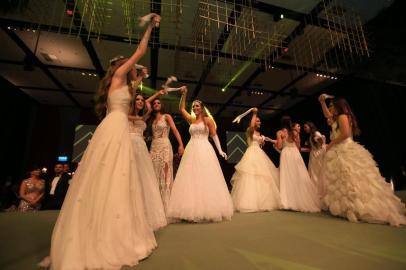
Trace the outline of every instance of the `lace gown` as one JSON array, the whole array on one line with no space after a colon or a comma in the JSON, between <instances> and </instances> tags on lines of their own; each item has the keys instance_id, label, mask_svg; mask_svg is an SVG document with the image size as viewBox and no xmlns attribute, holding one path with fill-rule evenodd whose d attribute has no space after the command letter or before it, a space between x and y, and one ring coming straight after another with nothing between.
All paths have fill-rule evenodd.
<instances>
[{"instance_id":1,"label":"lace gown","mask_svg":"<svg viewBox=\"0 0 406 270\"><path fill-rule=\"evenodd\" d=\"M44 193L45 188L45 184L44 180L43 180L37 184L32 183L31 179L26 179L25 181L24 179L22 184L26 186L26 196L28 196L32 199L37 197ZM39 210L41 206L41 203L39 202L34 205L32 205L28 202L23 199L21 199L21 200L18 207L18 211L22 212L26 212L35 211Z\"/></svg>"},{"instance_id":2,"label":"lace gown","mask_svg":"<svg viewBox=\"0 0 406 270\"><path fill-rule=\"evenodd\" d=\"M157 178L154 169L151 158L144 140L143 134L146 128L146 123L141 119L137 119L137 120L129 122L131 139L134 156L134 162L136 162L138 174L137 179L139 179L141 183L145 209L147 219L151 227L156 230L167 225L166 218L159 190Z\"/></svg>"},{"instance_id":3,"label":"lace gown","mask_svg":"<svg viewBox=\"0 0 406 270\"><path fill-rule=\"evenodd\" d=\"M326 151L325 144L319 145L319 143L314 144L314 141L318 142L319 139L323 139L324 136L319 132L317 130L310 141L310 145L311 149L309 156L308 171L311 179L313 183L317 188L320 196L325 193L324 192L324 188L322 174L322 170L325 151Z\"/></svg>"},{"instance_id":4,"label":"lace gown","mask_svg":"<svg viewBox=\"0 0 406 270\"><path fill-rule=\"evenodd\" d=\"M209 130L202 121L196 124L191 124L189 130L191 138L186 147L176 175L172 191L168 208L168 217L176 219L188 220L194 222L230 220L233 214L233 204L218 160L215 152L212 146L208 140Z\"/></svg>"},{"instance_id":5,"label":"lace gown","mask_svg":"<svg viewBox=\"0 0 406 270\"><path fill-rule=\"evenodd\" d=\"M354 222L360 221L364 221L372 223L388 223L395 226L402 224L406 224L406 210L404 205L391 189L391 185L384 180L380 173L376 163L373 159L372 155L362 146L350 137L340 143L332 146L325 156L325 172L326 194L323 199L330 212L334 215L344 217ZM337 121L332 126L332 140L340 136L340 131L337 127Z\"/></svg>"},{"instance_id":6,"label":"lace gown","mask_svg":"<svg viewBox=\"0 0 406 270\"><path fill-rule=\"evenodd\" d=\"M173 152L171 143L169 139L169 134L170 128L165 118L166 115L163 115L160 119L152 124L153 139L151 144L150 153L154 167L158 180L161 196L165 211L166 213L168 206L173 183Z\"/></svg>"},{"instance_id":7,"label":"lace gown","mask_svg":"<svg viewBox=\"0 0 406 270\"><path fill-rule=\"evenodd\" d=\"M239 163L235 167L236 171L232 177L231 182L233 187L231 194L235 210L242 212L248 212L269 211L281 208L281 204L278 186L279 182L279 171L260 146L263 142L263 137L253 133L253 137L247 149Z\"/></svg>"},{"instance_id":8,"label":"lace gown","mask_svg":"<svg viewBox=\"0 0 406 270\"><path fill-rule=\"evenodd\" d=\"M72 179L69 189L52 234L51 253L51 269L59 270L106 269L119 269L124 265L135 265L141 260L149 255L156 246L154 234L146 219L144 212L145 207L142 198L142 189L137 171L137 165L134 159L127 115L129 108L130 96L127 85L110 93L108 97L108 112L106 116L97 128Z\"/></svg>"},{"instance_id":9,"label":"lace gown","mask_svg":"<svg viewBox=\"0 0 406 270\"><path fill-rule=\"evenodd\" d=\"M305 212L319 212L321 204L317 189L311 180L302 157L295 143L293 142L289 142L284 138L283 147L280 157L280 195L283 208L293 210Z\"/></svg>"}]
</instances>

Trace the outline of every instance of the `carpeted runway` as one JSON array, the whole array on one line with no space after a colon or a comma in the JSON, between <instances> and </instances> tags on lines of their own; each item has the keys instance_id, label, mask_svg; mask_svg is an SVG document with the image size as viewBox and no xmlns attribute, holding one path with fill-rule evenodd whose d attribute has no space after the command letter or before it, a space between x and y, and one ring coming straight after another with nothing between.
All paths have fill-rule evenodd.
<instances>
[{"instance_id":1,"label":"carpeted runway","mask_svg":"<svg viewBox=\"0 0 406 270\"><path fill-rule=\"evenodd\" d=\"M310 269L406 269L406 226L399 228L389 226L360 223L351 223L343 219L332 217L326 213L310 214L286 211L276 211L272 212L247 214L235 214L232 221L219 223L195 224L180 223L171 225L156 234L159 246L151 256L134 268L141 270L162 270L171 269L175 270L232 269ZM57 216L58 211L44 211L35 213L0 213L0 237L1 241L0 262L0 270L25 270L36 269L36 263L48 254L52 228ZM134 269L127 267L123 269Z\"/></svg>"}]
</instances>

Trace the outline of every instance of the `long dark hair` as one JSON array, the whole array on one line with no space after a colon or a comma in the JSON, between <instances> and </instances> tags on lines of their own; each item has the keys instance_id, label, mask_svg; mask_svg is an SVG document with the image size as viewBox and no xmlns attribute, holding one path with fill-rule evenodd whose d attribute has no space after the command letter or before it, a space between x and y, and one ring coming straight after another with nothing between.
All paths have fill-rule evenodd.
<instances>
[{"instance_id":1,"label":"long dark hair","mask_svg":"<svg viewBox=\"0 0 406 270\"><path fill-rule=\"evenodd\" d=\"M360 135L361 132L358 125L357 119L353 112L352 112L351 108L348 103L344 98L336 98L331 101L334 107L335 111L336 118L340 115L344 114L345 116L346 114L349 119L353 135L356 136Z\"/></svg>"},{"instance_id":2,"label":"long dark hair","mask_svg":"<svg viewBox=\"0 0 406 270\"><path fill-rule=\"evenodd\" d=\"M161 99L158 97L154 99L153 99L151 103L152 110L151 115L147 121L147 126L146 133L148 138L152 138L153 135L152 126L157 116L157 111L154 110L153 107L154 102L158 100L161 102L161 108L160 112L163 116L166 113L165 108L163 104Z\"/></svg>"},{"instance_id":3,"label":"long dark hair","mask_svg":"<svg viewBox=\"0 0 406 270\"><path fill-rule=\"evenodd\" d=\"M288 133L288 134L292 139L293 137L293 129L292 120L290 116L282 116L280 123L281 123L281 128L283 129L287 129Z\"/></svg>"},{"instance_id":4,"label":"long dark hair","mask_svg":"<svg viewBox=\"0 0 406 270\"><path fill-rule=\"evenodd\" d=\"M130 104L129 115L136 116L140 116L141 118L144 114L145 110L145 103L146 97L140 93L139 92L135 94L131 100ZM144 100L144 105L143 109L139 110L137 114L135 108L136 100L138 96L141 96Z\"/></svg>"},{"instance_id":5,"label":"long dark hair","mask_svg":"<svg viewBox=\"0 0 406 270\"><path fill-rule=\"evenodd\" d=\"M315 135L315 134L318 130L316 126L313 122L309 121L307 121L303 124L309 126L310 129L308 141L309 145L316 145L316 146L320 143L314 139Z\"/></svg>"},{"instance_id":6,"label":"long dark hair","mask_svg":"<svg viewBox=\"0 0 406 270\"><path fill-rule=\"evenodd\" d=\"M112 79L113 76L116 70L124 63L123 58L121 58L111 63L104 77L100 80L98 88L94 98L95 104L95 112L96 114L100 120L104 118L106 114L107 107L107 103L108 91L111 85Z\"/></svg>"}]
</instances>

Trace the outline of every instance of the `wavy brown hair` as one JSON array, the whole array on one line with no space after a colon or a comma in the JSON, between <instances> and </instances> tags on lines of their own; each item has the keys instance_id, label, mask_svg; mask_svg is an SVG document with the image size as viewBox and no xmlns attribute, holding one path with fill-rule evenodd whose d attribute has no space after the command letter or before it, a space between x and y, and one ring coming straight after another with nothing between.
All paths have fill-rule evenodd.
<instances>
[{"instance_id":1,"label":"wavy brown hair","mask_svg":"<svg viewBox=\"0 0 406 270\"><path fill-rule=\"evenodd\" d=\"M344 114L345 116L346 114L349 119L349 120L353 135L356 136L360 135L361 132L358 125L357 119L353 112L352 112L351 108L348 103L344 98L336 98L338 99L334 99L331 101L333 106L334 106L336 118L340 115Z\"/></svg>"},{"instance_id":2,"label":"wavy brown hair","mask_svg":"<svg viewBox=\"0 0 406 270\"><path fill-rule=\"evenodd\" d=\"M107 103L108 91L111 85L112 79L113 76L116 70L124 63L126 59L119 59L119 60L112 62L109 67L104 77L100 80L99 85L99 86L95 95L94 102L95 100L95 112L99 119L103 119L105 117L107 108Z\"/></svg>"},{"instance_id":3,"label":"wavy brown hair","mask_svg":"<svg viewBox=\"0 0 406 270\"><path fill-rule=\"evenodd\" d=\"M311 144L318 146L319 144L319 142L315 140L314 136L315 134L318 130L316 126L313 122L309 121L307 121L303 124L309 126L310 129L308 141L309 145L313 145Z\"/></svg>"}]
</instances>

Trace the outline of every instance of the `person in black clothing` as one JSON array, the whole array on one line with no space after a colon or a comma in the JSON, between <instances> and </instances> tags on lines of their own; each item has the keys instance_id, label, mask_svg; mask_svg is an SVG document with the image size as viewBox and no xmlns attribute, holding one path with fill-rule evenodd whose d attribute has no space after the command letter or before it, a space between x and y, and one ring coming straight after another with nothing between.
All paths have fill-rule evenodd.
<instances>
[{"instance_id":1,"label":"person in black clothing","mask_svg":"<svg viewBox=\"0 0 406 270\"><path fill-rule=\"evenodd\" d=\"M57 163L54 168L54 177L48 179L46 189L45 199L41 210L57 210L61 209L63 202L69 186L69 181L72 177L64 171L64 167L62 163Z\"/></svg>"}]
</instances>

